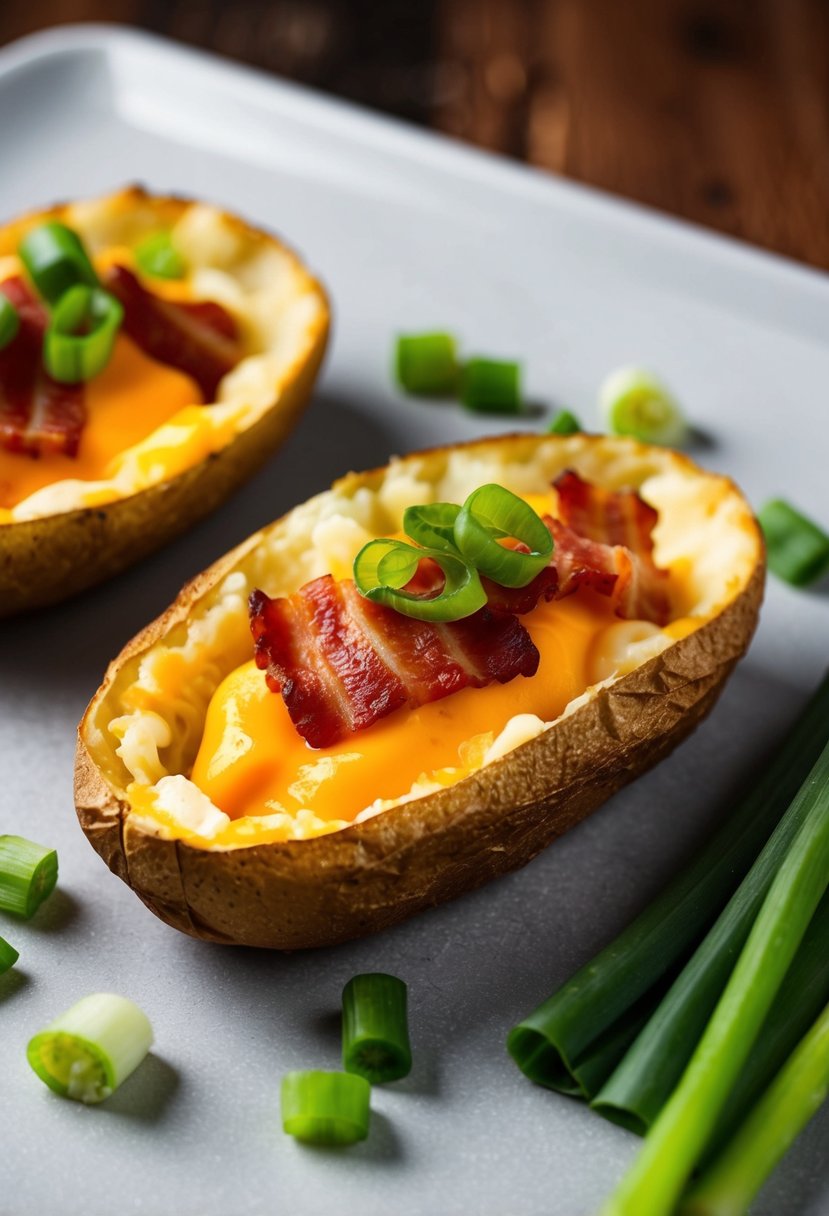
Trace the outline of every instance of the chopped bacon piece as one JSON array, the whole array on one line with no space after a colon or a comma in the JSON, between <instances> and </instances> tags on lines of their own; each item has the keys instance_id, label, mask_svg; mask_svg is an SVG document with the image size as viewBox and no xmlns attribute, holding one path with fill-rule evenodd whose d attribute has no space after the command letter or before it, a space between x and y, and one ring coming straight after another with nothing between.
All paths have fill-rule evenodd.
<instances>
[{"instance_id":1,"label":"chopped bacon piece","mask_svg":"<svg viewBox=\"0 0 829 1216\"><path fill-rule=\"evenodd\" d=\"M51 379L43 364L43 337L47 324L47 314L22 277L16 276L0 282L0 290L16 308L21 322L17 335L0 353L0 448L34 457L50 453L76 457L86 417L83 385L66 385Z\"/></svg>"},{"instance_id":2,"label":"chopped bacon piece","mask_svg":"<svg viewBox=\"0 0 829 1216\"><path fill-rule=\"evenodd\" d=\"M660 570L653 561L653 529L658 519L657 512L633 491L609 491L585 481L575 471L567 470L556 479L554 486L558 494L559 520L547 520L555 541L554 560L559 576L559 596L565 596L585 584L612 598L617 614L626 619L646 619L662 626L669 619L670 602L666 585L667 571Z\"/></svg>"},{"instance_id":3,"label":"chopped bacon piece","mask_svg":"<svg viewBox=\"0 0 829 1216\"><path fill-rule=\"evenodd\" d=\"M147 290L136 275L125 267L115 264L108 269L104 277L105 287L119 299L125 310L124 328L129 337L148 355L191 376L198 383L206 403L215 401L219 381L240 362L244 352L235 320L222 306L212 301L173 301L164 299Z\"/></svg>"},{"instance_id":4,"label":"chopped bacon piece","mask_svg":"<svg viewBox=\"0 0 829 1216\"><path fill-rule=\"evenodd\" d=\"M494 681L505 683L520 675L532 676L538 668L539 652L517 617L484 609L463 620L444 624L418 621L362 597L351 580L336 581L328 574L309 583L288 598L272 599L261 591L254 591L249 602L257 665L266 671L267 686L282 696L295 727L312 747L327 747L353 732L362 730L404 705L414 708L469 687L482 687Z\"/></svg>"}]
</instances>

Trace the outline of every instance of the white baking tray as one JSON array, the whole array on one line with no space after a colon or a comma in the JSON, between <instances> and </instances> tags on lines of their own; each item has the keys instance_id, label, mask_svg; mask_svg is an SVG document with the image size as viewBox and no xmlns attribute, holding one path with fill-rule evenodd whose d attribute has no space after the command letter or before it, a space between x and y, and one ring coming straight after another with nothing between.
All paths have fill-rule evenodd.
<instances>
[{"instance_id":1,"label":"white baking tray","mask_svg":"<svg viewBox=\"0 0 829 1216\"><path fill-rule=\"evenodd\" d=\"M54 611L0 626L0 831L25 832L60 849L61 889L30 926L0 925L21 952L20 968L0 982L0 1213L4 1216L103 1216L134 1211L156 1216L250 1216L260 1213L426 1216L579 1216L595 1211L639 1143L575 1103L525 1082L504 1052L506 1030L625 924L723 812L734 792L755 773L816 682L829 657L829 597L770 585L758 638L709 721L678 752L524 870L383 935L334 950L286 956L198 944L155 920L89 848L74 820L71 790L74 727L107 662L134 632L168 603L182 582L244 535L350 469L383 463L391 453L500 429L453 406L404 401L394 390L387 370L393 331L446 325L461 334L467 349L524 357L532 399L569 406L594 425L597 383L610 368L631 360L653 366L675 389L709 443L695 454L737 478L756 503L779 492L829 520L827 418L829 291L825 277L597 195L143 35L107 27L78 27L40 35L0 52L0 213L4 216L60 198L95 194L137 179L156 189L204 196L287 235L326 280L336 307L334 347L308 415L289 444L229 506L178 543L111 584ZM303 1150L279 1130L279 1080L288 1068L338 1066L338 992L351 973L377 969L393 971L409 981L416 1066L408 1081L375 1092L374 1130L366 1144L341 1153ZM103 988L130 994L148 1011L158 1036L154 1056L102 1109L55 1099L28 1071L24 1048L30 1034L82 994ZM829 1208L826 1110L806 1131L756 1203L756 1216L825 1216Z\"/></svg>"}]
</instances>

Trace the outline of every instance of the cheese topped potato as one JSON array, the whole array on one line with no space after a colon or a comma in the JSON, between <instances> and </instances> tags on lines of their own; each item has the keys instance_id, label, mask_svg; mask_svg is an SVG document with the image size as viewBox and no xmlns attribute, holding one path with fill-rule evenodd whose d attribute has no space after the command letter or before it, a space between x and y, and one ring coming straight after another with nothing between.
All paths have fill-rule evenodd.
<instances>
[{"instance_id":1,"label":"cheese topped potato","mask_svg":"<svg viewBox=\"0 0 829 1216\"><path fill-rule=\"evenodd\" d=\"M175 536L218 505L271 454L291 429L308 397L325 348L329 317L325 293L295 255L275 238L208 204L153 196L135 187L98 200L71 203L26 216L0 228L0 305L10 300L23 320L19 335L0 351L0 616L54 602L118 571ZM124 318L105 366L81 383L61 384L46 370L24 384L23 364L41 335L57 318L57 301L40 299L21 254L28 236L55 220L80 238L101 288L120 303ZM177 259L174 271L153 272L142 252L157 241Z\"/></svg>"},{"instance_id":2,"label":"cheese topped potato","mask_svg":"<svg viewBox=\"0 0 829 1216\"><path fill-rule=\"evenodd\" d=\"M112 664L80 727L76 777L77 810L86 834L107 862L166 921L199 937L281 948L326 944L378 929L528 861L535 853L682 739L707 712L755 628L764 580L763 546L752 512L734 485L668 450L621 439L519 435L413 454L367 474L351 474L244 543L185 588L168 612L137 637ZM389 607L367 613L350 580L355 557L372 538L400 536L407 506L461 501L492 482L525 500L552 529L554 576L546 568L520 596L490 585L488 607L455 626L402 626ZM607 511L634 510L643 561L626 582L600 569L602 561L629 562L624 544L597 545L585 522L580 536L567 529L570 492ZM404 691L391 701L393 676L370 674L378 654L403 675ZM319 639L341 684L320 671ZM404 632L416 644L403 663ZM427 688L432 676L453 686ZM305 632L306 609L317 623Z\"/></svg>"}]
</instances>

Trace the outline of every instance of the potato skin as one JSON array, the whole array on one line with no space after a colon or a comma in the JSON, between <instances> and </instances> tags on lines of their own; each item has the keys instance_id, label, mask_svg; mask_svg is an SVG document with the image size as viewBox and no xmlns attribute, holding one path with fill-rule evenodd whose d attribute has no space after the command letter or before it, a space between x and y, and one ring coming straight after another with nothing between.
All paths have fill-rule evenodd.
<instances>
[{"instance_id":1,"label":"potato skin","mask_svg":"<svg viewBox=\"0 0 829 1216\"><path fill-rule=\"evenodd\" d=\"M242 432L223 449L167 481L108 504L0 525L0 618L57 603L115 575L180 535L214 510L257 471L287 438L305 407L324 356L329 330L329 309L323 288L314 280L314 286L322 305L321 320L307 358L299 363L274 404L252 427ZM150 196L137 186L113 196L113 204L122 209L131 203L153 206L162 222L172 224L190 204L189 200ZM235 217L225 217L254 240L283 246L275 238L251 228ZM11 249L16 247L23 220L3 230ZM59 206L24 220L60 218L66 207Z\"/></svg>"},{"instance_id":2,"label":"potato skin","mask_svg":"<svg viewBox=\"0 0 829 1216\"><path fill-rule=\"evenodd\" d=\"M76 805L82 828L105 861L162 920L187 933L206 940L288 950L335 944L389 927L424 909L448 900L522 865L681 742L712 708L729 673L746 649L754 631L763 594L765 570L762 541L757 533L757 564L742 591L713 619L596 695L556 725L459 783L323 837L214 852L149 835L124 818L127 807L103 776L88 748L85 717L79 729L76 771ZM100 700L125 661L154 643L261 538L256 534L185 588L170 610L135 638L112 664L92 706Z\"/></svg>"}]
</instances>

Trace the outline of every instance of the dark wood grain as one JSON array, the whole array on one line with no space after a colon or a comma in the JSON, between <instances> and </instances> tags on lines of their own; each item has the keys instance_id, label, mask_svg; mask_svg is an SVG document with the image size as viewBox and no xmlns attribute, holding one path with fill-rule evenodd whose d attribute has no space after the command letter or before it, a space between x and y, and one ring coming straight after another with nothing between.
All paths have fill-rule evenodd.
<instances>
[{"instance_id":1,"label":"dark wood grain","mask_svg":"<svg viewBox=\"0 0 829 1216\"><path fill-rule=\"evenodd\" d=\"M30 0L0 3L0 44L46 26L74 20L127 22L252 64L695 221L824 268L829 268L829 2L825 0L486 0Z\"/></svg>"}]
</instances>

